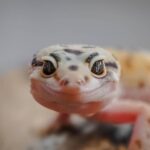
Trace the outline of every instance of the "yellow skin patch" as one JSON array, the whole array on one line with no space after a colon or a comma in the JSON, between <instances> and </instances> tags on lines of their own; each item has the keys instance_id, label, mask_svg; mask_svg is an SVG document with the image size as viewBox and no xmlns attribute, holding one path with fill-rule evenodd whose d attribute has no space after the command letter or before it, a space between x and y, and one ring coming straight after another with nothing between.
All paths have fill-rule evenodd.
<instances>
[{"instance_id":1,"label":"yellow skin patch","mask_svg":"<svg viewBox=\"0 0 150 150\"><path fill-rule=\"evenodd\" d=\"M145 86L150 87L150 54L147 52L137 52L139 53L134 52L130 52L124 51L117 49L109 49L112 53L118 60L121 66L122 70L121 74L121 79L122 83L126 85L131 87L135 87L138 88L141 83Z\"/></svg>"},{"instance_id":2,"label":"yellow skin patch","mask_svg":"<svg viewBox=\"0 0 150 150\"><path fill-rule=\"evenodd\" d=\"M67 114L76 113L82 116L88 117L89 116L97 120L114 123L133 123L135 126L129 147L129 150L137 150L140 148L144 150L149 150L150 144L150 140L147 135L150 135L150 127L149 123L150 113L150 108L149 104L150 99L150 95L149 91L150 87L150 58L147 54L141 53L129 53L119 50L109 49L105 49L96 46L82 45L54 45L39 51L34 57L31 68L31 92L36 101L44 106L54 110L63 114Z\"/></svg>"}]
</instances>

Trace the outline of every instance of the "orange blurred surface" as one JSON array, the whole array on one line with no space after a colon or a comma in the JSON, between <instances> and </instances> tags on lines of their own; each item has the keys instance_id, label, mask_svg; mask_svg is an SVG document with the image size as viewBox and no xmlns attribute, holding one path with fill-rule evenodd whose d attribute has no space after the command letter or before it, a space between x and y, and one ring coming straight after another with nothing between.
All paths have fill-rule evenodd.
<instances>
[{"instance_id":1,"label":"orange blurred surface","mask_svg":"<svg viewBox=\"0 0 150 150\"><path fill-rule=\"evenodd\" d=\"M23 150L27 148L36 138L35 134L37 130L46 126L47 125L47 121L49 121L54 118L55 114L54 112L43 107L37 103L36 102L32 97L30 93L28 75L25 73L26 69L25 71L17 70L18 71L14 71L7 73L7 74L0 77L0 150Z\"/></svg>"}]
</instances>

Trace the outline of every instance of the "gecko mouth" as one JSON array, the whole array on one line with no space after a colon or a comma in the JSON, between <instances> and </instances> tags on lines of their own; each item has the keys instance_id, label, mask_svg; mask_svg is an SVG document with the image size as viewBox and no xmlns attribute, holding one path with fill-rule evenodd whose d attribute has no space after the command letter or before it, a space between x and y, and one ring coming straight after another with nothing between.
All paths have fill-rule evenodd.
<instances>
[{"instance_id":1,"label":"gecko mouth","mask_svg":"<svg viewBox=\"0 0 150 150\"><path fill-rule=\"evenodd\" d=\"M104 85L108 83L109 82L106 82L104 83L100 86L90 90L86 90L82 91L80 88L76 87L62 87L61 89L57 90L58 89L53 89L49 84L45 84L45 82L42 86L44 90L50 93L52 92L60 95L68 95L72 96L79 95L87 95L97 93Z\"/></svg>"},{"instance_id":2,"label":"gecko mouth","mask_svg":"<svg viewBox=\"0 0 150 150\"><path fill-rule=\"evenodd\" d=\"M116 82L112 81L107 81L105 82L98 87L96 87L92 89L83 91L79 88L73 87L74 88L70 87L64 87L59 90L56 90L52 88L51 87L49 84L44 84L42 85L44 90L50 94L53 95L61 97L72 98L72 99L75 98L85 99L83 98L89 99L96 98L98 94L99 96L100 94L99 98L102 99L105 97L106 93L107 90L111 92L113 92L116 88ZM108 93L107 94L108 96Z\"/></svg>"},{"instance_id":3,"label":"gecko mouth","mask_svg":"<svg viewBox=\"0 0 150 150\"><path fill-rule=\"evenodd\" d=\"M48 84L41 81L36 80L32 80L31 88L33 93L37 95L43 99L43 98L47 101L51 101L61 103L83 103L81 102L87 103L93 101L101 101L105 99L106 97L107 96L114 91L115 91L116 82L108 81L105 82L98 87L94 88L94 89L82 91L80 88L74 87L62 87L62 88L58 90L51 87L52 86Z\"/></svg>"}]
</instances>

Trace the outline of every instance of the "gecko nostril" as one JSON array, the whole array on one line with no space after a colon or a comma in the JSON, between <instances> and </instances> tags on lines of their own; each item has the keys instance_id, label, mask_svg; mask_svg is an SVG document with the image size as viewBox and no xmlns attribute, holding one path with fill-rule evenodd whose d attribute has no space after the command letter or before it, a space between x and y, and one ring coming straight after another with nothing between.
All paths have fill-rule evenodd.
<instances>
[{"instance_id":1,"label":"gecko nostril","mask_svg":"<svg viewBox=\"0 0 150 150\"><path fill-rule=\"evenodd\" d=\"M67 80L62 80L60 83L60 85L65 86L69 84L69 81Z\"/></svg>"},{"instance_id":2,"label":"gecko nostril","mask_svg":"<svg viewBox=\"0 0 150 150\"><path fill-rule=\"evenodd\" d=\"M78 80L76 83L80 85L84 85L85 84L85 80Z\"/></svg>"},{"instance_id":3,"label":"gecko nostril","mask_svg":"<svg viewBox=\"0 0 150 150\"><path fill-rule=\"evenodd\" d=\"M69 83L68 79L67 81L66 79L64 82L64 85L68 85Z\"/></svg>"}]
</instances>

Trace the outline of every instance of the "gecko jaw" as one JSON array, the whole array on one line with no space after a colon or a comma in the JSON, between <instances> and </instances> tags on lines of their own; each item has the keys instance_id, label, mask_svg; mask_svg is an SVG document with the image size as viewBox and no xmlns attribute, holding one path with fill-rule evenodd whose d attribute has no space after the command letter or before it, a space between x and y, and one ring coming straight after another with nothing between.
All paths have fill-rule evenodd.
<instances>
[{"instance_id":1,"label":"gecko jaw","mask_svg":"<svg viewBox=\"0 0 150 150\"><path fill-rule=\"evenodd\" d=\"M104 83L100 86L90 90L84 91L83 92L80 88L70 87L63 87L59 90L54 89L48 84L41 81L35 80L33 80L32 90L33 90L32 94L34 93L38 95L40 95L40 97L43 97L46 101L50 102L51 101L59 103L74 104L80 103L97 102L101 102L107 99L106 96L106 92L112 91L113 89L113 92L115 88L113 87L117 84L114 82L112 84L113 86L109 86L110 89L107 88L107 83L109 85L111 85L110 81ZM108 91L104 90L106 86L107 90ZM107 94L108 96L108 93Z\"/></svg>"},{"instance_id":2,"label":"gecko jaw","mask_svg":"<svg viewBox=\"0 0 150 150\"><path fill-rule=\"evenodd\" d=\"M48 87L47 87L46 83L43 82L38 80L32 79L31 80L31 92L36 101L42 105L48 108L58 112L71 113L76 113L81 115L85 115L87 116L91 114L94 114L104 107L109 100L112 100L112 96L111 98L105 97L108 93L106 90L104 95L104 93L105 87L108 87L112 88L108 90L112 92L112 89L114 92L114 88L113 86L111 87L109 83L108 82L108 86L106 84L103 86L105 86L104 88L100 87L94 89L90 91L82 92L79 89L76 91L75 92L67 93L63 91L57 91ZM101 96L97 95L97 94L101 92Z\"/></svg>"}]
</instances>

